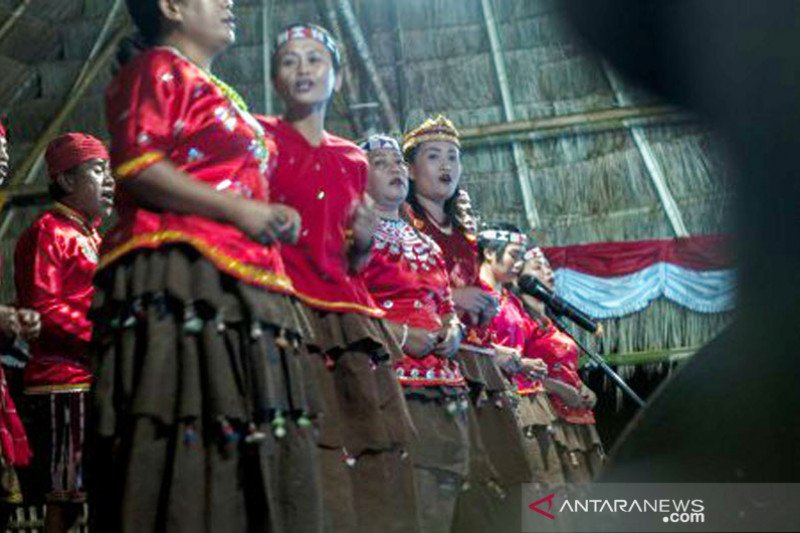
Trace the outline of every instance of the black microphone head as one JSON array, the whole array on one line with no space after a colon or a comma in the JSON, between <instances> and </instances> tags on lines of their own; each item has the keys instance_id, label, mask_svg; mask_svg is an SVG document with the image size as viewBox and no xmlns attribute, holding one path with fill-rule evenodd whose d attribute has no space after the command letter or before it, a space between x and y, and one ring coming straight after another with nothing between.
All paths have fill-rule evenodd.
<instances>
[{"instance_id":1,"label":"black microphone head","mask_svg":"<svg viewBox=\"0 0 800 533\"><path fill-rule=\"evenodd\" d=\"M544 285L540 280L529 274L526 274L519 277L518 282L519 288L524 292L546 303L553 299L553 295Z\"/></svg>"}]
</instances>

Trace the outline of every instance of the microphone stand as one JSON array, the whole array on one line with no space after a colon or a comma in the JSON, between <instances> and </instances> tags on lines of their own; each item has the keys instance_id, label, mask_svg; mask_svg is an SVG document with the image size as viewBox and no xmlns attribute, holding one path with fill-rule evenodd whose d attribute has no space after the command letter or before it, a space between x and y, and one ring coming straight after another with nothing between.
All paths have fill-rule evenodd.
<instances>
[{"instance_id":1,"label":"microphone stand","mask_svg":"<svg viewBox=\"0 0 800 533\"><path fill-rule=\"evenodd\" d=\"M606 375L614 381L620 389L640 407L644 407L645 403L630 387L605 361L602 357L588 349L568 330L561 317L552 312L550 317L558 329L571 338L577 345L591 360L593 364L600 367Z\"/></svg>"}]
</instances>

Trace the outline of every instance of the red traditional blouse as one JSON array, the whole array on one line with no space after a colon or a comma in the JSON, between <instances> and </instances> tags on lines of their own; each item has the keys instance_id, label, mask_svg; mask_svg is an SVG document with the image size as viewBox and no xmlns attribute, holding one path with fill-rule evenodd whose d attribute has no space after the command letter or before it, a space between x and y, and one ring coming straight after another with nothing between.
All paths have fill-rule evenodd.
<instances>
[{"instance_id":1,"label":"red traditional blouse","mask_svg":"<svg viewBox=\"0 0 800 533\"><path fill-rule=\"evenodd\" d=\"M112 163L117 180L131 179L156 162L168 160L196 180L232 195L266 201L269 197L267 177L274 167L276 149L254 117L248 113L243 102L230 88L170 48L156 47L141 54L123 68L109 86L106 99L108 127L112 138L111 153ZM235 226L202 217L148 209L118 188L116 206L120 221L105 238L101 256L100 269L133 250L177 243L190 245L212 262L222 271L245 282L282 292L291 293L291 283L284 270L277 245L267 246L254 242Z\"/></svg>"},{"instance_id":2,"label":"red traditional blouse","mask_svg":"<svg viewBox=\"0 0 800 533\"><path fill-rule=\"evenodd\" d=\"M384 309L387 320L430 331L438 331L443 327L442 317L454 312L447 268L440 249L433 240L415 230L403 220L381 220L374 237L373 252L363 274L368 289L378 305ZM431 354L422 358L406 355L394 365L400 382L405 387L427 387L432 386L465 387L465 382L457 362Z\"/></svg>"},{"instance_id":3,"label":"red traditional blouse","mask_svg":"<svg viewBox=\"0 0 800 533\"><path fill-rule=\"evenodd\" d=\"M494 342L499 345L517 350L522 357L536 358L532 350L534 341L541 334L536 324L527 314L522 303L517 296L504 288L500 294L487 284L481 281L481 287L495 296L500 302L500 310L488 326ZM529 373L517 372L510 376L511 380L515 386L515 392L520 395L536 394L544 391L543 380L534 378Z\"/></svg>"},{"instance_id":4,"label":"red traditional blouse","mask_svg":"<svg viewBox=\"0 0 800 533\"><path fill-rule=\"evenodd\" d=\"M92 280L97 267L98 251L101 241L99 234L79 212L57 203L53 209L47 212L22 234L15 248L15 282L19 307L32 309L40 313L42 325L40 336L30 343L32 357L24 371L25 393L30 394L83 391L88 390L92 379L89 350L93 324L87 318L94 291Z\"/></svg>"},{"instance_id":5,"label":"red traditional blouse","mask_svg":"<svg viewBox=\"0 0 800 533\"><path fill-rule=\"evenodd\" d=\"M349 141L325 132L319 146L313 146L289 123L277 117L259 117L267 132L277 144L279 151L277 168L271 180L274 201L294 207L302 217L302 227L297 245L284 245L281 250L287 271L294 284L297 296L309 306L326 311L359 313L379 318L384 314L375 304L365 286L361 274L351 275L348 268L347 235L355 208L365 193L368 168L367 160L362 150Z\"/></svg>"},{"instance_id":6,"label":"red traditional blouse","mask_svg":"<svg viewBox=\"0 0 800 533\"><path fill-rule=\"evenodd\" d=\"M469 286L480 286L479 273L477 240L474 234L455 229L449 234L443 232L433 223L426 218L414 217L412 222L415 228L432 238L442 251L449 274L451 288L461 288ZM464 342L481 347L490 347L492 341L489 329L477 327L469 316L462 314L459 319L468 328Z\"/></svg>"},{"instance_id":7,"label":"red traditional blouse","mask_svg":"<svg viewBox=\"0 0 800 533\"><path fill-rule=\"evenodd\" d=\"M478 284L479 276L478 254L477 237L473 234L455 229L449 234L445 233L427 218L415 217L413 223L415 227L432 238L442 250L450 277L451 287L458 288Z\"/></svg>"},{"instance_id":8,"label":"red traditional blouse","mask_svg":"<svg viewBox=\"0 0 800 533\"><path fill-rule=\"evenodd\" d=\"M533 342L529 350L536 357L542 358L548 365L548 376L553 379L559 380L580 390L583 384L578 371L579 349L574 340L554 326L550 320L545 318L545 327L540 328L540 333ZM578 424L595 424L594 411L590 408L574 408L567 405L558 395L550 393L551 402L560 417L567 422Z\"/></svg>"}]
</instances>

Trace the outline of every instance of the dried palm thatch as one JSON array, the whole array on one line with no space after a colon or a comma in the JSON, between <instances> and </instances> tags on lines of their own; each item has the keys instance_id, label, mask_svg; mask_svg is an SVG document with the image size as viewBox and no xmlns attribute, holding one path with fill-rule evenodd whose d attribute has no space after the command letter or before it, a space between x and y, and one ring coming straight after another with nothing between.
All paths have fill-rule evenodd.
<instances>
[{"instance_id":1,"label":"dried palm thatch","mask_svg":"<svg viewBox=\"0 0 800 533\"><path fill-rule=\"evenodd\" d=\"M672 237L673 231L641 155L628 130L617 130L520 142L525 167L517 168L510 145L471 145L464 153L464 184L486 221L509 220L531 231L543 245ZM351 0L369 45L374 61L402 124L409 127L431 113L444 112L462 127L504 122L503 104L480 0L405 0L398 2ZM619 103L599 58L585 49L564 25L552 0L492 0L513 112L517 119L557 116L612 108ZM36 81L23 102L12 108L9 117L18 147L31 144L59 107L62 95L88 52L112 0L43 0L26 27L44 27L34 40L24 34L0 44L0 66L13 56L8 72L36 71ZM643 130L645 140L661 169L690 234L724 231L728 201L726 170L718 139L706 128L697 124L650 126ZM666 302L657 302L641 314L608 325L608 354L697 345L718 331L728 317L695 315ZM238 1L239 42L218 59L216 73L239 89L255 111L264 112L267 77L264 72L264 30L260 0ZM353 137L352 105L379 101L348 39L341 39L353 79L354 102L338 96L332 107L329 123L331 131ZM323 0L279 0L269 3L267 38L292 21L324 23ZM66 126L105 136L102 95L111 71L102 73ZM529 229L519 179L529 181L542 225ZM21 210L5 242L0 244L7 273L11 243L36 210ZM654 97L629 84L624 86L626 101L641 105L654 102ZM363 121L379 129L385 128L377 111L367 111ZM12 0L0 0L0 18L17 4ZM9 282L0 286L0 297L10 299ZM280 110L278 99L272 93L271 108ZM4 94L0 80L0 109Z\"/></svg>"}]
</instances>

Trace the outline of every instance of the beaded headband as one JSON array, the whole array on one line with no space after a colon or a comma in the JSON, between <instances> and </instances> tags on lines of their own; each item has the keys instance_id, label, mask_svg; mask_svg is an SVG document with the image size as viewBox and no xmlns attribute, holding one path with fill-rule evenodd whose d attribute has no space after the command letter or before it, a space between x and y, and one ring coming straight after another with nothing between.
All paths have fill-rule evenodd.
<instances>
[{"instance_id":1,"label":"beaded headband","mask_svg":"<svg viewBox=\"0 0 800 533\"><path fill-rule=\"evenodd\" d=\"M445 141L453 143L460 148L459 133L451 121L442 115L436 117L427 119L418 127L404 135L403 142L403 153L406 154L413 149L425 142L432 141Z\"/></svg>"},{"instance_id":2,"label":"beaded headband","mask_svg":"<svg viewBox=\"0 0 800 533\"><path fill-rule=\"evenodd\" d=\"M521 233L504 230L482 230L478 236L480 240L503 242L512 244L527 245L528 240L527 236Z\"/></svg>"},{"instance_id":3,"label":"beaded headband","mask_svg":"<svg viewBox=\"0 0 800 533\"><path fill-rule=\"evenodd\" d=\"M297 24L289 27L279 33L275 39L274 44L273 55L284 45L292 40L308 38L306 39L312 39L322 44L330 53L332 57L334 65L338 67L341 63L341 56L338 44L332 36L326 29L314 24Z\"/></svg>"},{"instance_id":4,"label":"beaded headband","mask_svg":"<svg viewBox=\"0 0 800 533\"><path fill-rule=\"evenodd\" d=\"M540 247L533 247L527 250L523 256L523 260L526 262L532 259L537 256L544 256L544 255Z\"/></svg>"},{"instance_id":5,"label":"beaded headband","mask_svg":"<svg viewBox=\"0 0 800 533\"><path fill-rule=\"evenodd\" d=\"M370 152L375 150L384 149L392 150L401 153L400 146L396 139L384 134L376 134L371 136L359 145L361 149L366 152Z\"/></svg>"}]
</instances>

